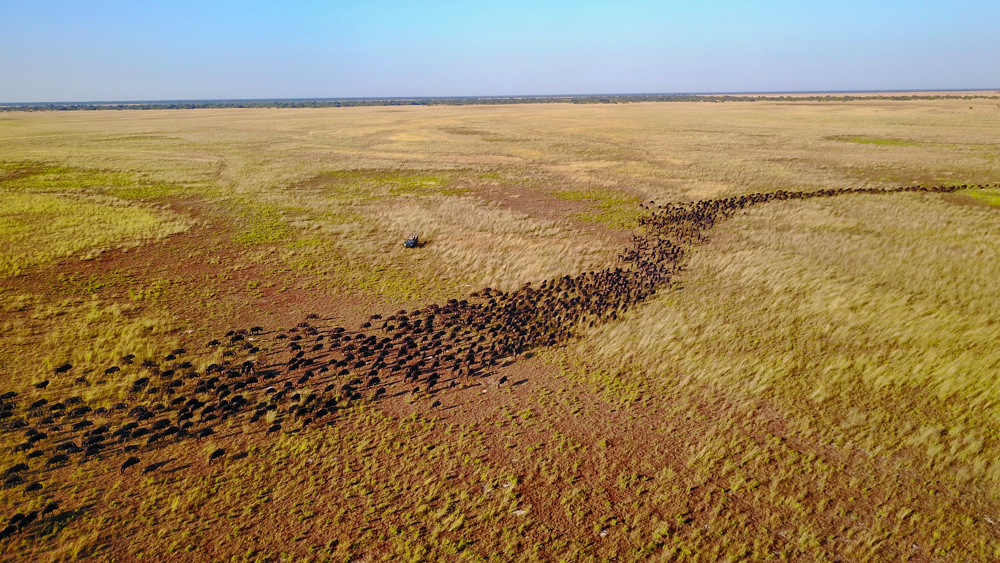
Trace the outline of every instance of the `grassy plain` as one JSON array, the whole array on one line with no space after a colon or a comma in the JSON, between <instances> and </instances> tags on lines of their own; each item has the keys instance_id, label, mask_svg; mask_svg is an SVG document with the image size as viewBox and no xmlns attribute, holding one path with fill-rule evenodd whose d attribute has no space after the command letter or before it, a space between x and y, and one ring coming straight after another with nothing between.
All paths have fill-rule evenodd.
<instances>
[{"instance_id":1,"label":"grassy plain","mask_svg":"<svg viewBox=\"0 0 1000 563\"><path fill-rule=\"evenodd\" d=\"M205 443L164 445L154 454L172 464L156 476L118 475L118 461L57 469L65 485L44 492L77 511L40 532L0 542L4 559L64 560L78 558L213 561L430 560L806 560L992 560L1000 558L1000 351L1000 189L951 194L859 195L761 205L720 224L694 249L674 289L566 344L504 369L516 387L487 386L442 396L444 408L429 409L429 397L397 398L348 412L336 426L274 437L238 424ZM989 100L826 103L790 102L372 108L13 113L0 115L0 386L33 398L72 393L93 401L116 401L136 376L102 378L101 371L126 352L157 359L178 346L201 350L205 341L237 326L288 327L311 311L355 327L368 315L457 298L485 285L511 290L527 282L613 265L640 213L638 202L688 201L762 191L1000 182L1000 105ZM1 518L45 503L12 489L0 491ZM208 468L205 456L218 446L247 456ZM405 251L399 242L412 231L428 241L418 252ZM69 360L74 376L52 377L52 368ZM29 385L50 378L46 392Z\"/></svg>"}]
</instances>

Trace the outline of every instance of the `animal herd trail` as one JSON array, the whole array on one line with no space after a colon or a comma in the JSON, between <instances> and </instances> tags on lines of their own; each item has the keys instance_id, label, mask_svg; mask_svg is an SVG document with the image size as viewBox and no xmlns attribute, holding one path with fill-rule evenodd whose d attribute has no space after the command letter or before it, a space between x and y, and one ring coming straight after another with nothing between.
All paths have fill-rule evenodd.
<instances>
[{"instance_id":1,"label":"animal herd trail","mask_svg":"<svg viewBox=\"0 0 1000 563\"><path fill-rule=\"evenodd\" d=\"M430 407L439 407L448 390L469 385L525 352L567 341L582 327L608 322L671 284L689 250L715 224L741 210L767 202L855 194L890 194L906 192L950 193L969 186L955 186L797 192L781 191L649 208L639 222L643 229L613 268L551 279L507 293L485 288L463 299L386 316L374 315L358 331L331 325L314 315L287 331L266 333L261 327L235 330L210 342L200 355L179 348L162 360L145 359L137 365L132 354L105 370L105 375L132 376L134 383L127 395L104 404L88 404L79 397L57 398L40 383L35 390L10 391L0 395L0 430L10 442L16 433L23 434L23 442L13 447L3 474L5 488L23 488L25 495L47 495L66 465L106 464L124 475L156 473L170 463L161 452L170 443L206 439L228 422L253 426L255 435L265 436L336 423L338 412L360 402L413 393L435 394L438 398ZM8 538L45 525L45 517L58 518L54 508L40 515L15 517L1 535ZM220 463L227 459L226 449L216 448L205 462ZM74 368L66 363L54 371L71 374ZM207 363L214 357L226 358L219 363Z\"/></svg>"}]
</instances>

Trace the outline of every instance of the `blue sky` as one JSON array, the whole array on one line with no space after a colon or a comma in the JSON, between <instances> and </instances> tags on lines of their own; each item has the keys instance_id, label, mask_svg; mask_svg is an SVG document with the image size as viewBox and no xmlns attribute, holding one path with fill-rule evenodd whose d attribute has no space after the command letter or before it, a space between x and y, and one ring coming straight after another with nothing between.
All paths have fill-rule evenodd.
<instances>
[{"instance_id":1,"label":"blue sky","mask_svg":"<svg viewBox=\"0 0 1000 563\"><path fill-rule=\"evenodd\" d=\"M272 2L112 1L78 2L0 0L0 102L191 99L623 93L736 92L1000 88L1000 1L842 1L811 2L761 1L693 1L451 2L446 1Z\"/></svg>"}]
</instances>

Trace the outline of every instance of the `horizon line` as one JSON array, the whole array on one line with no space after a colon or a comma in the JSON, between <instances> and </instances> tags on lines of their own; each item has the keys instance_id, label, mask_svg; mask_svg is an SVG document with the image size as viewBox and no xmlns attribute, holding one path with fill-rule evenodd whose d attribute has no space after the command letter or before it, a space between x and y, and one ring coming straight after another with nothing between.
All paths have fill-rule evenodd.
<instances>
[{"instance_id":1,"label":"horizon line","mask_svg":"<svg viewBox=\"0 0 1000 563\"><path fill-rule=\"evenodd\" d=\"M302 102L377 101L412 100L533 99L562 99L603 97L676 96L764 96L776 95L889 94L914 93L979 92L994 91L1000 93L1000 88L985 88L933 89L902 89L880 90L849 89L843 90L800 90L668 92L600 93L580 94L522 94L500 95L452 95L430 96L358 96L336 97L282 97L260 98L207 98L161 99L107 100L8 102L0 102L1 107L22 106L68 105L113 105L216 102L220 103L261 102Z\"/></svg>"}]
</instances>

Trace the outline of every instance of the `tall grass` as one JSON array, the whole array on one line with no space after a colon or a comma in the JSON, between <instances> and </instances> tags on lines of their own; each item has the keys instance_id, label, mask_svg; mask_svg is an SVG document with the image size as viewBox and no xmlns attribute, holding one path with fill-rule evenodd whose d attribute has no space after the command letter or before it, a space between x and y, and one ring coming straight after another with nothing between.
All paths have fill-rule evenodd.
<instances>
[{"instance_id":1,"label":"tall grass","mask_svg":"<svg viewBox=\"0 0 1000 563\"><path fill-rule=\"evenodd\" d=\"M1000 284L996 271L1000 258L1000 236L992 210L945 203L939 196L903 195L891 198L853 196L830 200L774 204L747 212L712 232L711 241L692 254L680 293L664 295L619 323L598 328L579 342L579 355L616 363L635 363L643 367L642 380L665 390L694 383L724 390L751 403L766 401L779 409L790 425L821 441L852 445L881 456L905 455L929 474L988 485L991 496L1000 495L1000 466L995 461L996 443L992 429L1000 423L996 408L1000 401L1000 386L994 377L1000 358L995 343L1000 337Z\"/></svg>"}]
</instances>

